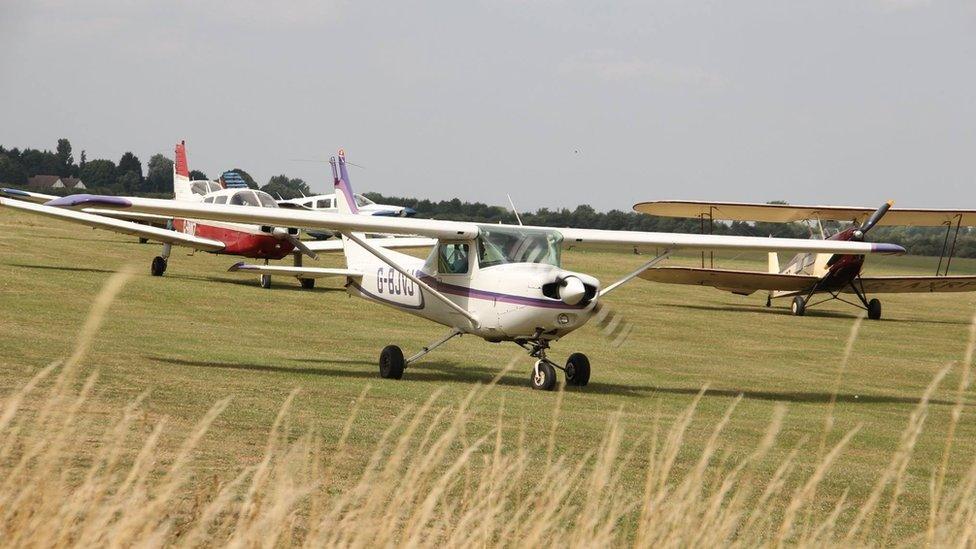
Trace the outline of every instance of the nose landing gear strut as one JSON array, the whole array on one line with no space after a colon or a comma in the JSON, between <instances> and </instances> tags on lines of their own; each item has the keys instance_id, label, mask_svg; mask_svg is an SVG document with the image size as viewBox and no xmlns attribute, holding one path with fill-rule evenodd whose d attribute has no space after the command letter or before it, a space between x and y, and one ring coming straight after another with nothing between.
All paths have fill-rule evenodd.
<instances>
[{"instance_id":1,"label":"nose landing gear strut","mask_svg":"<svg viewBox=\"0 0 976 549\"><path fill-rule=\"evenodd\" d=\"M587 386L590 376L590 366L588 358L583 353L572 353L568 359L565 366L561 366L550 360L547 355L550 341L543 339L515 341L516 343L528 351L530 356L537 359L530 376L530 381L533 389L540 390L553 390L556 386L556 369L562 370L567 384L573 386Z\"/></svg>"}]
</instances>

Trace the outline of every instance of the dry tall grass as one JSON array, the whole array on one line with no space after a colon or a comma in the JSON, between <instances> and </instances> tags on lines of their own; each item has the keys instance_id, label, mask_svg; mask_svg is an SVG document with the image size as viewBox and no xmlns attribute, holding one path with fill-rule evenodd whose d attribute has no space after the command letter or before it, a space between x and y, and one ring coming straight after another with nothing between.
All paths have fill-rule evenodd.
<instances>
[{"instance_id":1,"label":"dry tall grass","mask_svg":"<svg viewBox=\"0 0 976 549\"><path fill-rule=\"evenodd\" d=\"M101 433L85 418L97 377L79 378L79 366L105 313L126 277L115 276L98 297L70 360L41 369L26 385L4 398L0 410L0 540L9 547L211 545L274 547L287 545L400 546L546 546L883 545L890 544L973 545L976 522L976 460L958 483L946 485L946 464L962 409L976 334L976 319L959 386L943 460L932 476L929 524L910 539L891 539L912 454L926 420L930 398L950 368L942 369L926 390L903 431L898 447L865 500L851 502L845 493L826 514L812 511L818 489L858 430L850 430L829 447L833 405L828 408L818 462L810 474L800 474L798 445L768 474L762 465L774 447L786 410L778 406L759 445L739 460L719 441L740 400L736 399L713 429L697 461L689 467L676 467L702 393L669 426L658 420L641 444L626 446L620 417L610 418L604 438L586 459L569 460L555 451L555 428L550 432L544 460L532 452L528 433L522 431L517 443L506 445L501 411L495 428L471 441L465 429L475 405L495 384L474 388L460 404L443 405L435 393L424 405L404 412L393 421L367 463L357 465L358 477L332 491L346 454L346 441L357 425L354 411L337 441L325 441L312 431L290 441L288 419L295 392L283 403L260 461L221 485L190 484L195 449L229 401L219 401L185 437L175 456L164 465L156 461L165 420L148 431L136 428L143 398L136 399ZM639 456L646 464L642 491L630 489L621 477ZM553 426L558 420L561 395L554 396ZM852 330L843 365L856 338L859 320ZM83 458L75 449L86 446Z\"/></svg>"}]
</instances>

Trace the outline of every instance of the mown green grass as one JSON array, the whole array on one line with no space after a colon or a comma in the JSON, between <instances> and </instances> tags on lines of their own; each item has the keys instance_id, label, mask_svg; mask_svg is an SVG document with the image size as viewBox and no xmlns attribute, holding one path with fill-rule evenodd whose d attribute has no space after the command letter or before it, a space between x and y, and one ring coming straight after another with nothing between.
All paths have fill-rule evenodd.
<instances>
[{"instance_id":1,"label":"mown green grass","mask_svg":"<svg viewBox=\"0 0 976 549\"><path fill-rule=\"evenodd\" d=\"M313 291L301 291L294 281L279 278L271 291L261 289L254 278L225 272L236 258L175 250L165 277L149 277L149 263L160 247L137 244L136 239L2 210L0 216L0 387L5 393L25 382L38 368L68 355L91 299L112 272L133 264L140 274L124 288L96 342L86 367L100 373L98 400L107 416L147 390L147 420L165 416L178 426L190 427L218 399L232 394L233 401L206 438L198 464L198 482L227 478L238 467L259 460L273 418L290 390L301 387L293 421L319 429L327 441L335 439L365 386L370 386L351 440L350 467L369 454L393 417L441 390L443 403L463 398L474 384L487 383L515 359L515 365L477 405L472 434L496 424L500 409L513 439L522 425L529 442L545 453L557 394L531 391L527 383L532 361L513 344L490 344L468 336L452 341L407 371L403 381L379 380L376 362L381 347L395 342L409 354L446 333L447 328L345 295L337 281L323 282ZM739 393L744 397L721 441L732 455L748 454L760 438L778 402L788 404L786 426L769 461L770 471L798 443L804 468L815 464L840 359L857 310L837 302L810 310L804 318L791 317L785 301L767 310L762 296L740 297L706 288L658 285L637 279L605 300L636 327L625 345L614 349L595 326L587 326L553 346L556 361L577 350L588 354L594 369L590 386L565 391L555 438L559 452L582 459L602 437L610 414L622 413L630 446L645 438L657 418L666 422L687 407L695 393L709 387L681 455L681 466L692 465L714 424ZM857 425L861 430L817 494L825 509L846 490L850 501L863 500L888 462L916 400L939 369L963 358L976 296L961 294L883 296L884 321L863 323L848 369L842 375L828 446ZM940 458L958 374L954 369L939 390L911 468L897 533L923 530L928 508L928 481ZM564 256L565 267L596 275L605 284L635 269L647 256L569 250ZM966 406L949 473L950 483L969 464L976 446L975 409ZM937 258L869 258L869 272L933 274ZM717 258L717 265L764 269L764 257ZM639 452L624 475L640 491L643 460ZM976 261L954 260L954 273L976 272ZM672 263L695 264L698 256L686 255ZM339 266L341 257L328 257L318 263Z\"/></svg>"}]
</instances>

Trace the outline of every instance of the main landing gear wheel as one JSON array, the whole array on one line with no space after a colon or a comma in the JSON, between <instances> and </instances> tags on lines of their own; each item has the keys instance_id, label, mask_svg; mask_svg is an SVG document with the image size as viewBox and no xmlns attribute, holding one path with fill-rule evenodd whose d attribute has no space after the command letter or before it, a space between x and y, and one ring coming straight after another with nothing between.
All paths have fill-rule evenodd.
<instances>
[{"instance_id":1,"label":"main landing gear wheel","mask_svg":"<svg viewBox=\"0 0 976 549\"><path fill-rule=\"evenodd\" d=\"M565 368L565 377L567 385L581 386L587 386L590 376L591 369L588 358L583 353L572 353L568 359Z\"/></svg>"},{"instance_id":2,"label":"main landing gear wheel","mask_svg":"<svg viewBox=\"0 0 976 549\"><path fill-rule=\"evenodd\" d=\"M805 314L806 300L801 296L795 296L791 306L791 311L794 316L802 316Z\"/></svg>"},{"instance_id":3,"label":"main landing gear wheel","mask_svg":"<svg viewBox=\"0 0 976 549\"><path fill-rule=\"evenodd\" d=\"M139 243L142 244L146 244L150 241L149 240L148 238L140 237L139 239Z\"/></svg>"},{"instance_id":4,"label":"main landing gear wheel","mask_svg":"<svg viewBox=\"0 0 976 549\"><path fill-rule=\"evenodd\" d=\"M379 360L379 369L381 378L388 379L401 379L405 366L405 360L401 349L394 345L388 345L381 352Z\"/></svg>"},{"instance_id":5,"label":"main landing gear wheel","mask_svg":"<svg viewBox=\"0 0 976 549\"><path fill-rule=\"evenodd\" d=\"M313 289L315 285L315 278L305 278L299 279L302 289Z\"/></svg>"},{"instance_id":6,"label":"main landing gear wheel","mask_svg":"<svg viewBox=\"0 0 976 549\"><path fill-rule=\"evenodd\" d=\"M160 256L156 256L153 260L151 264L151 276L162 276L166 270L167 264L167 260Z\"/></svg>"},{"instance_id":7,"label":"main landing gear wheel","mask_svg":"<svg viewBox=\"0 0 976 549\"><path fill-rule=\"evenodd\" d=\"M538 360L532 370L531 379L532 389L549 391L554 389L556 384L556 375L555 368L550 364L543 360Z\"/></svg>"},{"instance_id":8,"label":"main landing gear wheel","mask_svg":"<svg viewBox=\"0 0 976 549\"><path fill-rule=\"evenodd\" d=\"M882 311L881 304L880 300L876 298L870 300L867 308L868 314L868 318L872 320L877 320L881 318Z\"/></svg>"},{"instance_id":9,"label":"main landing gear wheel","mask_svg":"<svg viewBox=\"0 0 976 549\"><path fill-rule=\"evenodd\" d=\"M260 286L265 289L271 289L271 275L265 274L260 275Z\"/></svg>"}]
</instances>

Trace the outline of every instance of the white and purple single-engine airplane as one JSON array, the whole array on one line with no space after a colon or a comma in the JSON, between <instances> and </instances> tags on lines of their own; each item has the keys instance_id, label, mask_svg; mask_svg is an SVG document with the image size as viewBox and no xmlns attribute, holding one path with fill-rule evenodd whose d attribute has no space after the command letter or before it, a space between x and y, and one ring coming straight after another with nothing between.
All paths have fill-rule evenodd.
<instances>
[{"instance_id":1,"label":"white and purple single-engine airplane","mask_svg":"<svg viewBox=\"0 0 976 549\"><path fill-rule=\"evenodd\" d=\"M334 213L111 196L75 195L53 200L45 208L97 208L277 227L335 231L341 234L347 267L333 269L237 264L230 270L274 274L288 268L289 274L306 277L344 277L346 292L450 327L450 333L407 358L397 345L385 346L379 357L380 377L400 379L406 367L454 337L469 333L490 342L512 341L525 349L536 361L530 376L532 388L551 391L556 385L556 369L563 370L567 385L585 386L590 378L590 363L583 353L573 353L562 366L548 358L549 345L585 325L598 312L601 299L678 250L745 250L771 252L787 251L846 254L905 253L901 246L853 241L788 239L499 225L437 220L356 215L357 208L346 167L343 150L331 160L339 213ZM562 249L588 246L634 250L664 250L628 274L605 286L593 276L561 268ZM429 256L425 260L372 244L365 233L413 235L437 239Z\"/></svg>"}]
</instances>

